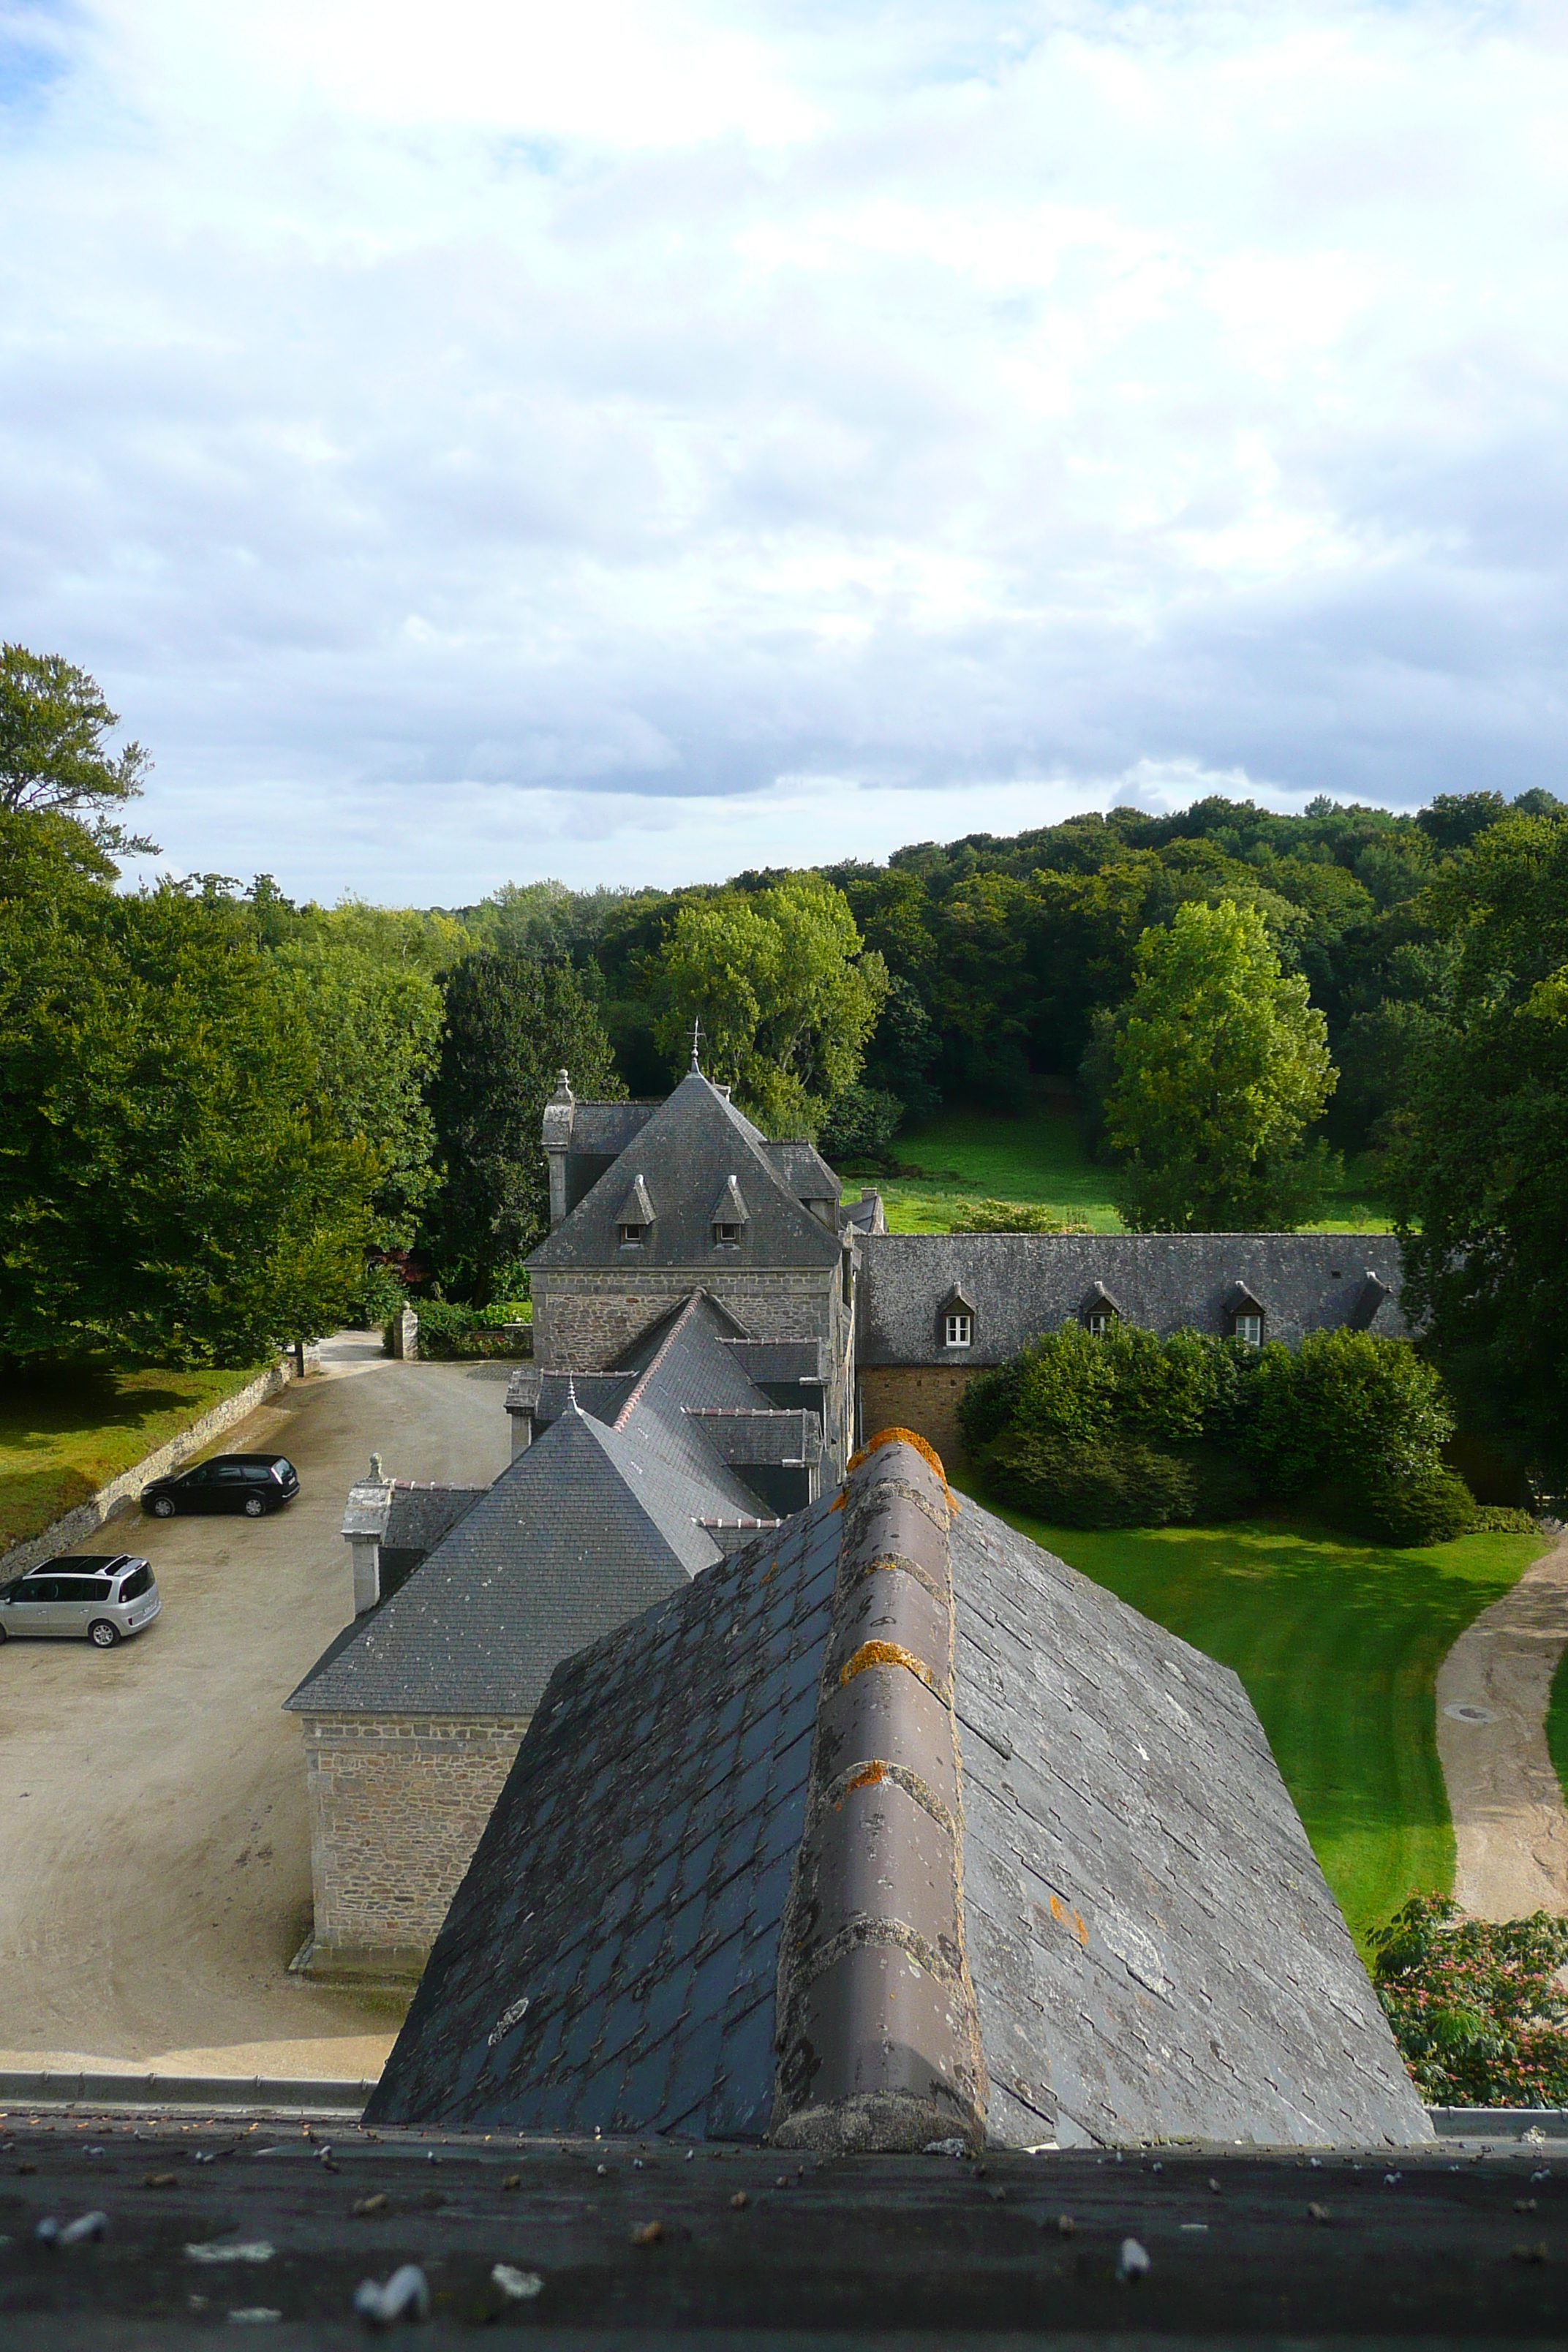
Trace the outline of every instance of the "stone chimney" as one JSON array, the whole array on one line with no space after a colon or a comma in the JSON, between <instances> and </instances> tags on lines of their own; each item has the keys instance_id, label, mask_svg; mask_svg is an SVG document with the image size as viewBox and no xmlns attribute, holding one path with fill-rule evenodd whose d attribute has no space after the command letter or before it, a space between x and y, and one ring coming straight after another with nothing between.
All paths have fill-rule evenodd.
<instances>
[{"instance_id":1,"label":"stone chimney","mask_svg":"<svg viewBox=\"0 0 1568 2352\"><path fill-rule=\"evenodd\" d=\"M342 1531L350 1547L353 1563L353 1612L356 1618L377 1606L381 1596L381 1549L385 1537L394 1489L392 1480L385 1475L379 1453L372 1455L369 1469L350 1491Z\"/></svg>"},{"instance_id":2,"label":"stone chimney","mask_svg":"<svg viewBox=\"0 0 1568 2352\"><path fill-rule=\"evenodd\" d=\"M560 1069L556 1088L544 1108L542 1125L542 1145L549 1165L550 1222L552 1232L562 1223L567 1212L567 1158L570 1148L575 1099L569 1084L568 1071Z\"/></svg>"},{"instance_id":3,"label":"stone chimney","mask_svg":"<svg viewBox=\"0 0 1568 2352\"><path fill-rule=\"evenodd\" d=\"M504 1403L511 1427L511 1453L514 1457L532 1444L542 1375L537 1365L525 1364L512 1373L507 1391Z\"/></svg>"}]
</instances>

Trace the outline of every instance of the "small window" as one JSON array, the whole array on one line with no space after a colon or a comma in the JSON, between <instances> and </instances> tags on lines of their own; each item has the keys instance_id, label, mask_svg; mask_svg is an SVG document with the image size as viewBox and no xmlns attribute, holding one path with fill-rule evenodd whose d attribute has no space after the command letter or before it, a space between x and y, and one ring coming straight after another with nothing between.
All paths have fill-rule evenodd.
<instances>
[{"instance_id":1,"label":"small window","mask_svg":"<svg viewBox=\"0 0 1568 2352\"><path fill-rule=\"evenodd\" d=\"M1110 1310L1098 1309L1089 1313L1085 1318L1085 1328L1090 1337L1102 1337L1108 1334L1115 1318Z\"/></svg>"},{"instance_id":2,"label":"small window","mask_svg":"<svg viewBox=\"0 0 1568 2352\"><path fill-rule=\"evenodd\" d=\"M1263 1339L1263 1318L1258 1312L1243 1311L1237 1314L1234 1324L1234 1336L1252 1347L1261 1347Z\"/></svg>"},{"instance_id":3,"label":"small window","mask_svg":"<svg viewBox=\"0 0 1568 2352\"><path fill-rule=\"evenodd\" d=\"M944 1319L945 1345L951 1349L968 1349L973 1344L973 1317L966 1312L955 1311L947 1314Z\"/></svg>"},{"instance_id":4,"label":"small window","mask_svg":"<svg viewBox=\"0 0 1568 2352\"><path fill-rule=\"evenodd\" d=\"M121 1601L127 1601L139 1598L152 1588L153 1575L149 1565L143 1562L127 1577L121 1589Z\"/></svg>"},{"instance_id":5,"label":"small window","mask_svg":"<svg viewBox=\"0 0 1568 2352\"><path fill-rule=\"evenodd\" d=\"M741 1227L738 1222L715 1222L712 1229L715 1247L734 1247L739 1245L741 1239Z\"/></svg>"},{"instance_id":6,"label":"small window","mask_svg":"<svg viewBox=\"0 0 1568 2352\"><path fill-rule=\"evenodd\" d=\"M645 1241L647 1229L647 1225L639 1223L626 1222L617 1226L618 1246L625 1247L641 1246Z\"/></svg>"}]
</instances>

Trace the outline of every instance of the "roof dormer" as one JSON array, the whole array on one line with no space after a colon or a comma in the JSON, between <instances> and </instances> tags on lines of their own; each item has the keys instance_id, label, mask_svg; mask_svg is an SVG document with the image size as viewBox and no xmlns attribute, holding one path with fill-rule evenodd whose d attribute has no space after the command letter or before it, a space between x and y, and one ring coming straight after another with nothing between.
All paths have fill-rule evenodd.
<instances>
[{"instance_id":1,"label":"roof dormer","mask_svg":"<svg viewBox=\"0 0 1568 2352\"><path fill-rule=\"evenodd\" d=\"M1263 1304L1243 1281L1237 1280L1227 1295L1225 1304L1229 1335L1255 1347L1263 1345L1267 1323L1267 1311Z\"/></svg>"},{"instance_id":2,"label":"roof dormer","mask_svg":"<svg viewBox=\"0 0 1568 2352\"><path fill-rule=\"evenodd\" d=\"M716 1248L739 1248L751 1218L735 1174L731 1171L713 1205L710 1221L712 1245Z\"/></svg>"},{"instance_id":3,"label":"roof dormer","mask_svg":"<svg viewBox=\"0 0 1568 2352\"><path fill-rule=\"evenodd\" d=\"M655 1221L655 1210L643 1175L639 1172L617 1215L617 1245L622 1250L644 1246Z\"/></svg>"},{"instance_id":4,"label":"roof dormer","mask_svg":"<svg viewBox=\"0 0 1568 2352\"><path fill-rule=\"evenodd\" d=\"M1081 1324L1090 1336L1102 1337L1114 1323L1121 1318L1122 1310L1120 1303L1102 1282L1097 1279L1092 1285L1080 1307L1079 1318Z\"/></svg>"}]
</instances>

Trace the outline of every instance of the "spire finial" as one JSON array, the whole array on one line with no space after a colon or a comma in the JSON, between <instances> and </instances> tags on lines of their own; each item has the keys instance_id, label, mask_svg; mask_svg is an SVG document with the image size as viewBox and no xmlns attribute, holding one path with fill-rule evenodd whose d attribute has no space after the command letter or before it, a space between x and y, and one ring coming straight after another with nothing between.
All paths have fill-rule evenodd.
<instances>
[{"instance_id":1,"label":"spire finial","mask_svg":"<svg viewBox=\"0 0 1568 2352\"><path fill-rule=\"evenodd\" d=\"M692 1072L700 1072L699 1048L701 1033L700 1017L694 1017L690 1068Z\"/></svg>"},{"instance_id":2,"label":"spire finial","mask_svg":"<svg viewBox=\"0 0 1568 2352\"><path fill-rule=\"evenodd\" d=\"M568 1395L568 1402L569 1410L575 1412L580 1411L575 1393L574 1378L569 1374Z\"/></svg>"}]
</instances>

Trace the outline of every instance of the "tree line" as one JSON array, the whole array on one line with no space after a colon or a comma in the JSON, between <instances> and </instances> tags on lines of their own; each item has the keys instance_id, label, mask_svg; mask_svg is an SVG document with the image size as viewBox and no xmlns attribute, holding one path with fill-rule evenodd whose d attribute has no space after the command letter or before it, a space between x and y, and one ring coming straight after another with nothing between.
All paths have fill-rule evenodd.
<instances>
[{"instance_id":1,"label":"tree line","mask_svg":"<svg viewBox=\"0 0 1568 2352\"><path fill-rule=\"evenodd\" d=\"M118 862L153 848L122 826L148 767L142 747L109 748L117 719L84 672L9 645L0 656L0 1349L11 1360L90 1347L237 1361L363 1311L390 1262L479 1305L514 1294L547 1218L538 1119L563 1065L582 1094L661 1096L681 1073L700 1019L705 1067L771 1132L814 1134L830 1155L877 1163L944 1102L1016 1113L1048 1075L1073 1081L1097 1147L1113 1159L1126 1221L1149 1229L1293 1224L1309 1217L1335 1150L1375 1150L1405 1242L1408 1298L1476 1424L1560 1486L1568 1450L1568 809L1550 793L1440 795L1413 816L1317 800L1294 817L1215 798L1164 817L1122 808L1016 835L910 845L879 866L852 862L669 891L571 891L552 881L506 886L475 906L440 910L292 903L271 879L209 876L125 890Z\"/></svg>"}]
</instances>

